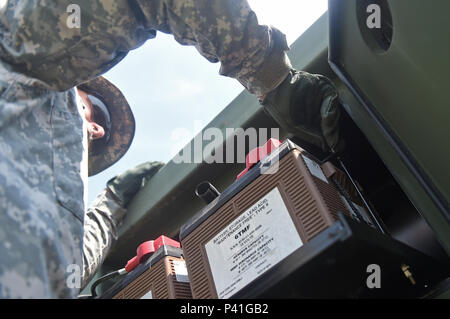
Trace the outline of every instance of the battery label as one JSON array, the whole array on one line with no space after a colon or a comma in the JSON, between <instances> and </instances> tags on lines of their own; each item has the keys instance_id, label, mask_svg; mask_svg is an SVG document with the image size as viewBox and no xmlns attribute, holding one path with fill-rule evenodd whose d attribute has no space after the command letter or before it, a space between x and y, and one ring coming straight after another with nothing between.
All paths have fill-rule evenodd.
<instances>
[{"instance_id":1,"label":"battery label","mask_svg":"<svg viewBox=\"0 0 450 319\"><path fill-rule=\"evenodd\" d=\"M174 260L173 262L175 277L176 275L176 281L181 282L189 282L188 274L186 264L184 261L180 261Z\"/></svg>"},{"instance_id":2,"label":"battery label","mask_svg":"<svg viewBox=\"0 0 450 319\"><path fill-rule=\"evenodd\" d=\"M150 289L146 294L141 297L140 299L153 299L152 295L152 291Z\"/></svg>"},{"instance_id":3,"label":"battery label","mask_svg":"<svg viewBox=\"0 0 450 319\"><path fill-rule=\"evenodd\" d=\"M322 180L327 183L329 183L328 182L319 164L318 164L305 156L302 156L311 174L316 177Z\"/></svg>"},{"instance_id":4,"label":"battery label","mask_svg":"<svg viewBox=\"0 0 450 319\"><path fill-rule=\"evenodd\" d=\"M251 207L232 222L205 245L205 248L219 299L229 298L293 252L303 244L285 205L278 188L274 189L260 199Z\"/></svg>"}]
</instances>

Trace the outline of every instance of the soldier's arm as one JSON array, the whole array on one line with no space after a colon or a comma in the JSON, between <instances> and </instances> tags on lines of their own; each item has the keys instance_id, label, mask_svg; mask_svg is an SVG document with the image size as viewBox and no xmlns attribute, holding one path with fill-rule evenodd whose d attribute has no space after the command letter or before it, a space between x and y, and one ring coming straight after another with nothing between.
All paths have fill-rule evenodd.
<instances>
[{"instance_id":1,"label":"soldier's arm","mask_svg":"<svg viewBox=\"0 0 450 319\"><path fill-rule=\"evenodd\" d=\"M105 72L122 59L130 50L139 46L155 33L154 31L144 30L141 22L135 17L135 13L126 0L66 0L50 1L28 0L10 0L4 8L0 9L0 29L2 36L0 40L0 57L3 62L7 62L14 70L39 79L45 82L51 89L60 90L66 90ZM71 4L77 4L80 9L80 28L76 27L75 19L77 12L68 10Z\"/></svg>"},{"instance_id":2,"label":"soldier's arm","mask_svg":"<svg viewBox=\"0 0 450 319\"><path fill-rule=\"evenodd\" d=\"M87 211L84 224L83 253L83 273L82 286L84 287L90 280L104 260L111 247L117 239L117 231L121 224L126 213L126 208L131 200L139 190L149 182L153 177L165 164L161 162L145 162L118 175L108 181L107 186L96 198Z\"/></svg>"},{"instance_id":3,"label":"soldier's arm","mask_svg":"<svg viewBox=\"0 0 450 319\"><path fill-rule=\"evenodd\" d=\"M119 205L112 194L105 188L97 197L91 206L87 210L84 223L83 254L83 265L82 288L90 281L100 265L102 264L107 254L111 247L117 239L117 231L127 211Z\"/></svg>"},{"instance_id":4,"label":"soldier's arm","mask_svg":"<svg viewBox=\"0 0 450 319\"><path fill-rule=\"evenodd\" d=\"M73 23L68 22L76 12L66 12L74 0L45 1L31 0L10 0L0 13L0 30L2 34L0 41L0 58L18 71L42 80L53 89L65 90L105 72L122 59L129 51L138 47L154 35L154 29L173 34L177 41L186 45L194 45L209 61L221 61L221 74L238 79L248 90L257 95L262 95L277 86L288 74L290 66L284 51L288 48L283 35L275 29L258 24L256 17L245 0L79 0L75 2L80 7L80 28L73 27Z\"/></svg>"},{"instance_id":5,"label":"soldier's arm","mask_svg":"<svg viewBox=\"0 0 450 319\"><path fill-rule=\"evenodd\" d=\"M159 0L155 1L137 0L145 20L144 25L173 35L178 42L185 45L194 45L202 55L212 62L221 61L220 74L235 78L253 94L260 96L272 90L284 80L290 69L290 63L285 52L288 48L284 34L272 27L258 24L257 17L248 4L246 0Z\"/></svg>"}]
</instances>

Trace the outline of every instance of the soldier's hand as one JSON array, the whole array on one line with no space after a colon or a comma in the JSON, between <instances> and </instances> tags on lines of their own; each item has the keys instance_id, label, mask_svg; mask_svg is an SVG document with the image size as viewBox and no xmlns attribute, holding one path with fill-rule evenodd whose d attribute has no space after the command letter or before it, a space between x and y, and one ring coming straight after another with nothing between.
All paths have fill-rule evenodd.
<instances>
[{"instance_id":1,"label":"soldier's hand","mask_svg":"<svg viewBox=\"0 0 450 319\"><path fill-rule=\"evenodd\" d=\"M138 191L165 165L161 162L145 162L114 177L107 182L107 187L114 196L119 205L125 208Z\"/></svg>"},{"instance_id":2,"label":"soldier's hand","mask_svg":"<svg viewBox=\"0 0 450 319\"><path fill-rule=\"evenodd\" d=\"M337 152L342 150L344 144L340 136L339 120L341 111L337 92L332 82L324 76L295 70L292 69L285 80L274 90L268 93L261 102L266 112L274 118L282 128L297 137L309 143L319 147L322 151L327 152L333 151Z\"/></svg>"}]
</instances>

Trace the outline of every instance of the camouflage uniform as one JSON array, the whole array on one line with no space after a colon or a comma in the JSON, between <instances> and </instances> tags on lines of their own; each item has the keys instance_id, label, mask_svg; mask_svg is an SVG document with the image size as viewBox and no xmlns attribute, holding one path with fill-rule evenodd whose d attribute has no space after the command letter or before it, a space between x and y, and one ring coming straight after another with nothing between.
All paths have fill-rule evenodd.
<instances>
[{"instance_id":1,"label":"camouflage uniform","mask_svg":"<svg viewBox=\"0 0 450 319\"><path fill-rule=\"evenodd\" d=\"M258 25L256 17L244 0L67 0L8 0L0 9L0 179L0 298L29 297L75 297L80 290L68 286L68 266L84 264L84 283L101 263L116 235L115 231L125 212L103 193L99 195L96 205L85 213L84 205L87 175L86 146L81 111L76 101L74 87L107 71L127 55L129 50L135 49L156 34L155 30L173 34L177 41L185 45L194 45L202 55L212 62L221 61L220 73L237 79L253 94L262 95L276 87L288 74L290 66L285 53L287 46L284 36L274 28ZM81 7L81 28L69 28L67 22L71 14L66 10L73 2Z\"/></svg>"}]
</instances>

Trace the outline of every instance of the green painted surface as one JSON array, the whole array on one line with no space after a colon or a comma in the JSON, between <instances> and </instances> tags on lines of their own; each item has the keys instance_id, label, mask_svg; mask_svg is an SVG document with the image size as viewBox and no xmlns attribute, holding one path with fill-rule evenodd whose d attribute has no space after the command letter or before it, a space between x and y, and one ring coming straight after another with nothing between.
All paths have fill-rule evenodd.
<instances>
[{"instance_id":1,"label":"green painted surface","mask_svg":"<svg viewBox=\"0 0 450 319\"><path fill-rule=\"evenodd\" d=\"M366 16L358 16L356 6L357 0L342 2L336 30L338 61L374 106L388 126L397 136L435 188L436 192L442 195L445 209L449 209L448 204L450 200L450 172L448 165L450 157L450 79L448 75L450 47L447 13L450 8L450 2L443 0L429 2L417 0L405 1L388 1L392 18L393 32L392 43L387 51L375 50L363 33L369 34L364 23L358 23L358 18L365 22ZM366 117L351 97L347 97L348 108L353 114L354 120L367 136L385 163L415 206L428 222L448 251L450 251L450 234L448 221L430 200L416 180L408 171L390 146L383 145L386 139L380 136L371 119ZM348 96L345 88L340 95Z\"/></svg>"}]
</instances>

